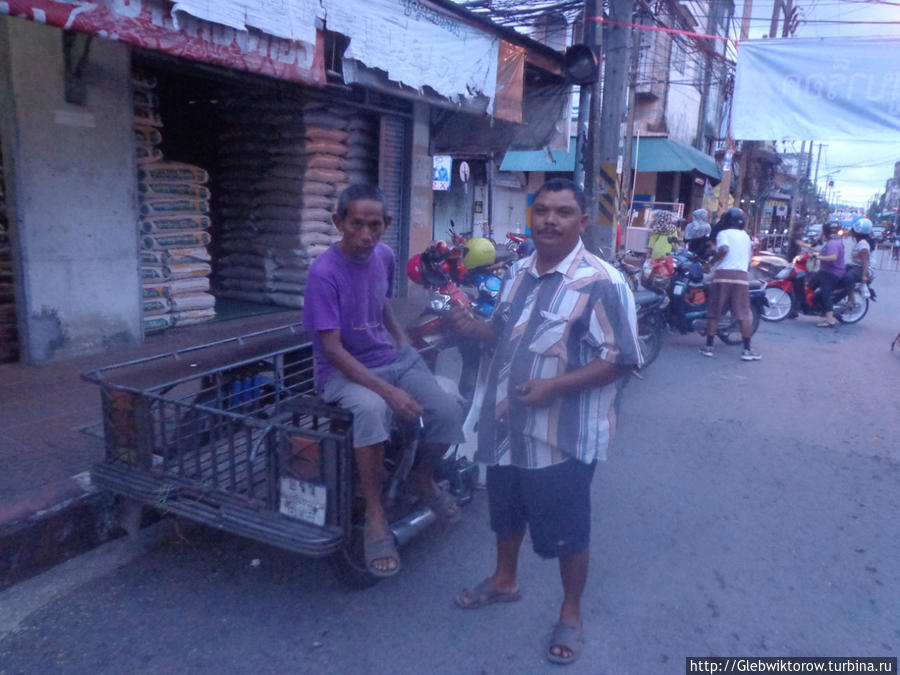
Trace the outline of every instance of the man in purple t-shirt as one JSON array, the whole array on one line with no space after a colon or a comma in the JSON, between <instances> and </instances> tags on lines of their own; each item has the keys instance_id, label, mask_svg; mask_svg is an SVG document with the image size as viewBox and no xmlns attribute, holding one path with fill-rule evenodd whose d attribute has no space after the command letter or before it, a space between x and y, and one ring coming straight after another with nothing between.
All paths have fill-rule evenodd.
<instances>
[{"instance_id":1,"label":"man in purple t-shirt","mask_svg":"<svg viewBox=\"0 0 900 675\"><path fill-rule=\"evenodd\" d=\"M326 401L337 403L353 413L354 456L366 509L365 555L368 569L375 576L391 576L399 570L399 557L381 501L380 476L384 461L384 442L390 437L390 412L408 420L423 419L425 444L421 460L413 471L413 483L428 506L441 518L452 523L460 517L458 505L450 495L442 491L433 480L435 468L450 444L462 442L462 409L451 395L441 389L417 352L410 347L408 337L391 312L387 299L392 295L395 264L392 250L379 240L390 223L381 191L375 186L353 185L342 192L333 221L343 238L315 259L309 271L304 302L304 324L313 341L316 385Z\"/></svg>"}]
</instances>

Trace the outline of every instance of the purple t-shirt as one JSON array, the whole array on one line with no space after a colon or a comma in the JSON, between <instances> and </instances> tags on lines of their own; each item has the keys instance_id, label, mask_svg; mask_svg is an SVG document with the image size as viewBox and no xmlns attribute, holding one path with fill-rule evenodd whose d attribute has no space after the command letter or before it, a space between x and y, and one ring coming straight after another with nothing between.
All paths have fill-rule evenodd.
<instances>
[{"instance_id":1,"label":"purple t-shirt","mask_svg":"<svg viewBox=\"0 0 900 675\"><path fill-rule=\"evenodd\" d=\"M841 239L829 239L820 252L820 255L830 255L837 254L836 260L832 261L828 261L822 260L820 264L820 270L831 274L839 278L843 278L845 274L846 268L844 260L844 247Z\"/></svg>"},{"instance_id":2,"label":"purple t-shirt","mask_svg":"<svg viewBox=\"0 0 900 675\"><path fill-rule=\"evenodd\" d=\"M395 264L393 251L385 243L379 243L367 261L359 263L343 255L336 243L316 258L309 271L304 299L303 319L305 328L312 338L315 364L315 383L320 390L336 369L325 357L318 331L340 329L342 343L349 353L367 367L372 368L392 363L397 356L392 338L383 321L386 298L391 297Z\"/></svg>"}]
</instances>

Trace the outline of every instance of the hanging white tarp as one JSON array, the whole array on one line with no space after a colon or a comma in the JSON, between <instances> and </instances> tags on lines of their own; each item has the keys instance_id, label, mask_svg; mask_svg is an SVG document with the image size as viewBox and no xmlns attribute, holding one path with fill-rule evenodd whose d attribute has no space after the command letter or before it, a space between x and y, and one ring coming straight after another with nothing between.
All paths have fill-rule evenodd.
<instances>
[{"instance_id":1,"label":"hanging white tarp","mask_svg":"<svg viewBox=\"0 0 900 675\"><path fill-rule=\"evenodd\" d=\"M423 0L206 0L177 0L173 7L173 17L185 14L243 31L255 29L267 34L312 45L316 43L316 19L324 21L326 29L342 33L351 39L345 55L345 79L354 81L353 61L368 67L384 71L389 79L419 90L427 86L453 101L480 95L487 97L491 108L496 88L499 39L486 31L461 21L457 16Z\"/></svg>"},{"instance_id":2,"label":"hanging white tarp","mask_svg":"<svg viewBox=\"0 0 900 675\"><path fill-rule=\"evenodd\" d=\"M810 139L819 140L869 140L900 139L900 39L850 38L852 39L765 39L740 42L738 52L732 117L732 135L735 139L750 140Z\"/></svg>"}]
</instances>

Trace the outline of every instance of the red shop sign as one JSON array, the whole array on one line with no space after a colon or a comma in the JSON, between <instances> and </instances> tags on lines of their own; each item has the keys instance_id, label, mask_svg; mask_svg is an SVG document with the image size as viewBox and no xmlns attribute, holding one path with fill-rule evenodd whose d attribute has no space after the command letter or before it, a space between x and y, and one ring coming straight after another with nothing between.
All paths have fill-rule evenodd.
<instances>
[{"instance_id":1,"label":"red shop sign","mask_svg":"<svg viewBox=\"0 0 900 675\"><path fill-rule=\"evenodd\" d=\"M181 12L177 28L171 13L172 3L165 0L8 0L0 3L0 14L7 14L66 29L124 42L145 48L190 59L297 82L320 85L325 83L323 34L317 30L316 46L276 37L254 29L243 31L205 21Z\"/></svg>"}]
</instances>

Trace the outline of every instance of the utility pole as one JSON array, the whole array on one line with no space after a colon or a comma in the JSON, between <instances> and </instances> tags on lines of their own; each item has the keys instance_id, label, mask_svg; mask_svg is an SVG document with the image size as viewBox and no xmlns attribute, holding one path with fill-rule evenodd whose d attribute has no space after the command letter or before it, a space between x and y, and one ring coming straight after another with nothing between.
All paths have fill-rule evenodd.
<instances>
[{"instance_id":1,"label":"utility pole","mask_svg":"<svg viewBox=\"0 0 900 675\"><path fill-rule=\"evenodd\" d=\"M625 140L623 152L621 187L616 212L618 220L622 228L622 237L623 243L627 241L627 229L631 222L631 212L633 205L634 182L633 169L634 123L635 117L637 74L640 52L638 48L633 48L631 62ZM643 19L639 18L636 23L641 24Z\"/></svg>"},{"instance_id":2,"label":"utility pole","mask_svg":"<svg viewBox=\"0 0 900 675\"><path fill-rule=\"evenodd\" d=\"M592 96L595 84L579 85L579 104L576 141L576 158L574 176L574 181L580 188L585 189L585 179L586 167L590 160L588 156L590 147L588 140ZM598 59L602 58L596 36L602 29L597 22L589 19L595 16L598 4L597 0L585 0L584 9L583 43L593 50Z\"/></svg>"},{"instance_id":3,"label":"utility pole","mask_svg":"<svg viewBox=\"0 0 900 675\"><path fill-rule=\"evenodd\" d=\"M737 161L731 158L734 152L733 141L730 135L730 122L726 142L726 151L719 191L719 200L718 215L721 216L727 208L732 178ZM752 0L744 0L740 37L741 41L746 40L749 32L753 4ZM739 195L741 188L739 181L737 190ZM746 168L747 162L743 160L742 165ZM734 205L739 205L737 197Z\"/></svg>"},{"instance_id":4,"label":"utility pole","mask_svg":"<svg viewBox=\"0 0 900 675\"><path fill-rule=\"evenodd\" d=\"M596 221L599 209L600 173L603 164L617 165L620 140L620 130L624 114L631 45L632 29L626 25L632 22L634 0L617 0L610 3L610 18L612 23L606 27L606 36L597 40L604 44L604 70L602 103L596 91L591 103L592 108L590 131L591 163L586 167L585 190L593 226L586 234L586 241L589 249L596 253L602 250L608 259L613 259L615 254L616 213L612 214L612 224L600 226ZM600 16L603 4L597 0L589 0L595 8L594 16Z\"/></svg>"}]
</instances>

